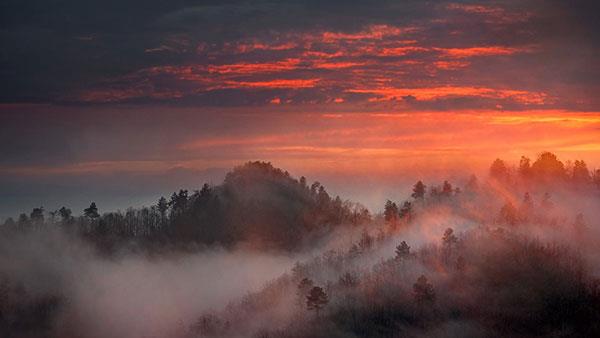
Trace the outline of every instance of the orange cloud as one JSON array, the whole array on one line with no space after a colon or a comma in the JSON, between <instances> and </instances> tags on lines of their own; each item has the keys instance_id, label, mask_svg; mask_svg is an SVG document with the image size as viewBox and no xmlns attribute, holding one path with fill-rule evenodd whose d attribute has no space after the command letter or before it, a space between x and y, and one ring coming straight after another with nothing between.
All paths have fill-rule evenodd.
<instances>
[{"instance_id":1,"label":"orange cloud","mask_svg":"<svg viewBox=\"0 0 600 338\"><path fill-rule=\"evenodd\" d=\"M516 47L494 46L485 46L481 47L455 48L435 48L435 50L441 52L446 55L453 58L462 58L486 56L511 55L517 53L532 52L534 49L531 47Z\"/></svg>"},{"instance_id":2,"label":"orange cloud","mask_svg":"<svg viewBox=\"0 0 600 338\"><path fill-rule=\"evenodd\" d=\"M316 78L310 79L279 79L263 81L225 81L225 83L215 88L215 89L232 88L270 88L274 89L279 88L287 88L291 89L306 88L311 88L316 86L320 79Z\"/></svg>"},{"instance_id":3,"label":"orange cloud","mask_svg":"<svg viewBox=\"0 0 600 338\"><path fill-rule=\"evenodd\" d=\"M372 94L376 96L372 101L382 101L397 100L409 96L413 97L419 100L427 101L444 98L470 96L487 98L508 99L527 104L544 104L547 95L543 93L532 92L517 90L509 90L480 87L445 86L442 87L406 88L384 87L380 88L350 89L346 92L357 93Z\"/></svg>"},{"instance_id":4,"label":"orange cloud","mask_svg":"<svg viewBox=\"0 0 600 338\"><path fill-rule=\"evenodd\" d=\"M453 70L462 68L470 66L470 62L464 61L437 61L432 64L438 69L445 70Z\"/></svg>"},{"instance_id":5,"label":"orange cloud","mask_svg":"<svg viewBox=\"0 0 600 338\"><path fill-rule=\"evenodd\" d=\"M381 56L402 56L406 55L410 53L425 52L430 50L428 48L413 46L405 46L405 47L383 48L379 54Z\"/></svg>"},{"instance_id":6,"label":"orange cloud","mask_svg":"<svg viewBox=\"0 0 600 338\"><path fill-rule=\"evenodd\" d=\"M229 74L233 73L240 74L268 73L295 70L300 64L300 59L294 58L290 58L278 62L262 63L243 63L219 65L209 65L207 69L209 73L225 74Z\"/></svg>"}]
</instances>

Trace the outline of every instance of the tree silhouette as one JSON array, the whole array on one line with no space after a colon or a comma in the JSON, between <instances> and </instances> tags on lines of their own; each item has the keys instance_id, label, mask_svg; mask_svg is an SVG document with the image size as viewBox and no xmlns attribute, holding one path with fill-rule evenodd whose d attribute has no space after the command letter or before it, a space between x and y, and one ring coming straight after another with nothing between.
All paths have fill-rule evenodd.
<instances>
[{"instance_id":1,"label":"tree silhouette","mask_svg":"<svg viewBox=\"0 0 600 338\"><path fill-rule=\"evenodd\" d=\"M421 275L413 285L413 296L416 303L420 305L431 304L435 301L436 295L435 297L435 292L432 284L430 284L425 276Z\"/></svg>"},{"instance_id":2,"label":"tree silhouette","mask_svg":"<svg viewBox=\"0 0 600 338\"><path fill-rule=\"evenodd\" d=\"M302 306L311 289L313 288L314 284L312 280L308 278L303 278L300 282L297 287L296 296L298 306Z\"/></svg>"},{"instance_id":3,"label":"tree silhouette","mask_svg":"<svg viewBox=\"0 0 600 338\"><path fill-rule=\"evenodd\" d=\"M395 251L396 255L396 259L401 260L407 259L410 255L410 246L404 241L403 241L396 247Z\"/></svg>"},{"instance_id":4,"label":"tree silhouette","mask_svg":"<svg viewBox=\"0 0 600 338\"><path fill-rule=\"evenodd\" d=\"M591 181L591 177L589 171L585 162L581 160L576 160L573 167L572 174L572 181L576 184L587 184Z\"/></svg>"},{"instance_id":5,"label":"tree silhouette","mask_svg":"<svg viewBox=\"0 0 600 338\"><path fill-rule=\"evenodd\" d=\"M30 219L33 225L41 226L44 222L44 210L43 206L38 208L34 208L30 214Z\"/></svg>"},{"instance_id":6,"label":"tree silhouette","mask_svg":"<svg viewBox=\"0 0 600 338\"><path fill-rule=\"evenodd\" d=\"M409 201L405 201L403 204L402 208L399 211L399 217L406 220L406 222L409 222L412 216L412 205Z\"/></svg>"},{"instance_id":7,"label":"tree silhouette","mask_svg":"<svg viewBox=\"0 0 600 338\"><path fill-rule=\"evenodd\" d=\"M519 165L518 172L521 177L527 179L531 177L531 161L528 157L522 156L520 160Z\"/></svg>"},{"instance_id":8,"label":"tree silhouette","mask_svg":"<svg viewBox=\"0 0 600 338\"><path fill-rule=\"evenodd\" d=\"M58 211L59 214L61 218L61 221L63 225L71 223L72 219L72 213L71 209L69 209L63 206Z\"/></svg>"},{"instance_id":9,"label":"tree silhouette","mask_svg":"<svg viewBox=\"0 0 600 338\"><path fill-rule=\"evenodd\" d=\"M327 295L321 287L315 286L310 291L306 298L307 309L310 311L314 309L318 318L320 310L324 308L328 304L329 300Z\"/></svg>"},{"instance_id":10,"label":"tree silhouette","mask_svg":"<svg viewBox=\"0 0 600 338\"><path fill-rule=\"evenodd\" d=\"M166 214L169 206L167 201L165 197L160 197L159 202L158 200L157 207L159 212L162 220L164 221L166 218Z\"/></svg>"},{"instance_id":11,"label":"tree silhouette","mask_svg":"<svg viewBox=\"0 0 600 338\"><path fill-rule=\"evenodd\" d=\"M24 213L22 213L19 215L18 222L17 220L19 227L26 227L30 225L30 221L28 216Z\"/></svg>"},{"instance_id":12,"label":"tree silhouette","mask_svg":"<svg viewBox=\"0 0 600 338\"><path fill-rule=\"evenodd\" d=\"M450 257L452 253L453 248L458 241L458 239L454 233L454 230L451 228L447 228L444 233L442 237L443 256L445 264L449 263Z\"/></svg>"},{"instance_id":13,"label":"tree silhouette","mask_svg":"<svg viewBox=\"0 0 600 338\"><path fill-rule=\"evenodd\" d=\"M501 181L506 181L509 177L509 172L507 167L504 161L500 159L496 159L492 164L490 168L490 175L491 177Z\"/></svg>"},{"instance_id":14,"label":"tree silhouette","mask_svg":"<svg viewBox=\"0 0 600 338\"><path fill-rule=\"evenodd\" d=\"M399 212L398 207L395 203L389 200L387 200L384 209L384 217L385 221L389 224L395 225L398 219Z\"/></svg>"},{"instance_id":15,"label":"tree silhouette","mask_svg":"<svg viewBox=\"0 0 600 338\"><path fill-rule=\"evenodd\" d=\"M458 242L458 239L454 233L454 230L451 228L447 228L444 233L442 238L442 242L443 246L447 247L451 247L452 246Z\"/></svg>"},{"instance_id":16,"label":"tree silhouette","mask_svg":"<svg viewBox=\"0 0 600 338\"><path fill-rule=\"evenodd\" d=\"M84 209L84 216L85 216L93 220L97 219L97 218L101 216L99 215L97 206L96 206L95 202L92 202L88 208Z\"/></svg>"},{"instance_id":17,"label":"tree silhouette","mask_svg":"<svg viewBox=\"0 0 600 338\"><path fill-rule=\"evenodd\" d=\"M426 191L426 187L423 183L423 182L419 180L414 186L412 191L411 197L412 197L416 200L423 200L425 196Z\"/></svg>"},{"instance_id":18,"label":"tree silhouette","mask_svg":"<svg viewBox=\"0 0 600 338\"><path fill-rule=\"evenodd\" d=\"M566 177L566 173L564 165L561 161L559 161L556 155L552 153L548 152L544 152L539 155L537 160L532 164L531 169L532 174L534 178L544 180L548 182L558 179L562 179Z\"/></svg>"}]
</instances>

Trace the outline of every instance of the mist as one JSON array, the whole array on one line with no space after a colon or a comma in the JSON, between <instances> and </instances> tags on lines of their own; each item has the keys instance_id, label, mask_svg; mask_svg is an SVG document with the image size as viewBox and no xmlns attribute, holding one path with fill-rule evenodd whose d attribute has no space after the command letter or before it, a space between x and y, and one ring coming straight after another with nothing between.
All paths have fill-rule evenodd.
<instances>
[{"instance_id":1,"label":"mist","mask_svg":"<svg viewBox=\"0 0 600 338\"><path fill-rule=\"evenodd\" d=\"M252 337L473 336L592 335L600 329L594 322L598 317L600 252L596 244L600 238L600 192L595 172L580 181L574 168L565 167L558 174L547 172L558 160L542 153L533 165L512 169L494 162L487 177L478 178L465 172L460 185L446 181L415 183L411 194L371 211L360 204L329 195L324 186L294 176L265 162L251 162L233 169L220 185L206 185L190 194L184 189L148 208L100 213L94 203L77 217L67 207L52 212L40 208L4 223L0 239L0 332L9 337Z\"/></svg>"}]
</instances>

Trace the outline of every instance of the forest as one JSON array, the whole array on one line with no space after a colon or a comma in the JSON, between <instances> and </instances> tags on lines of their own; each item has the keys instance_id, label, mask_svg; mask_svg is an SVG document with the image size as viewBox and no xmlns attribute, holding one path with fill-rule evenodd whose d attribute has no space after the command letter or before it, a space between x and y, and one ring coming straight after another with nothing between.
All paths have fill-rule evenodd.
<instances>
[{"instance_id":1,"label":"forest","mask_svg":"<svg viewBox=\"0 0 600 338\"><path fill-rule=\"evenodd\" d=\"M451 336L474 337L591 337L600 335L600 199L600 169L590 170L584 161L561 161L554 153L542 152L533 160L523 156L515 163L496 158L485 175L464 174L462 181L424 182L420 177L404 200L384 202L378 211L330 194L320 182L309 183L305 177L297 178L265 161L248 162L229 171L220 185L204 184L196 190L181 189L149 206L109 212L90 200L89 208L74 211L65 206L53 211L40 206L0 224L0 337L446 337Z\"/></svg>"}]
</instances>

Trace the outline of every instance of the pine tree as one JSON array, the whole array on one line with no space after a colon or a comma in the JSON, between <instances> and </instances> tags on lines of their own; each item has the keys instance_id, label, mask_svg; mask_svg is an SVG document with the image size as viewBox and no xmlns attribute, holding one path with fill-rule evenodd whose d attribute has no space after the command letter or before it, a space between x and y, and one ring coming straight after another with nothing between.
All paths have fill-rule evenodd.
<instances>
[{"instance_id":1,"label":"pine tree","mask_svg":"<svg viewBox=\"0 0 600 338\"><path fill-rule=\"evenodd\" d=\"M325 307L328 304L329 300L327 295L321 287L315 286L310 291L306 298L307 310L315 310L317 318L319 315L319 311Z\"/></svg>"},{"instance_id":2,"label":"pine tree","mask_svg":"<svg viewBox=\"0 0 600 338\"><path fill-rule=\"evenodd\" d=\"M426 190L426 186L424 185L422 181L419 180L414 186L413 189L413 193L410 195L416 200L423 200L425 195Z\"/></svg>"},{"instance_id":3,"label":"pine tree","mask_svg":"<svg viewBox=\"0 0 600 338\"><path fill-rule=\"evenodd\" d=\"M300 282L297 287L296 296L298 306L302 306L311 289L313 288L314 284L312 280L308 278L303 278Z\"/></svg>"},{"instance_id":4,"label":"pine tree","mask_svg":"<svg viewBox=\"0 0 600 338\"><path fill-rule=\"evenodd\" d=\"M430 284L425 276L421 275L417 280L417 281L413 286L413 296L416 303L420 305L428 304L432 304L435 300L436 296L435 297L435 292L432 284Z\"/></svg>"},{"instance_id":5,"label":"pine tree","mask_svg":"<svg viewBox=\"0 0 600 338\"><path fill-rule=\"evenodd\" d=\"M395 251L396 255L396 259L401 260L407 259L410 255L410 246L404 241L403 241L396 247Z\"/></svg>"},{"instance_id":6,"label":"pine tree","mask_svg":"<svg viewBox=\"0 0 600 338\"><path fill-rule=\"evenodd\" d=\"M395 225L397 221L399 212L397 205L393 202L389 200L387 200L384 209L384 217L385 221L389 224Z\"/></svg>"},{"instance_id":7,"label":"pine tree","mask_svg":"<svg viewBox=\"0 0 600 338\"><path fill-rule=\"evenodd\" d=\"M97 206L96 206L95 202L92 202L88 208L84 209L84 215L89 218L93 220L99 217L100 217Z\"/></svg>"}]
</instances>

